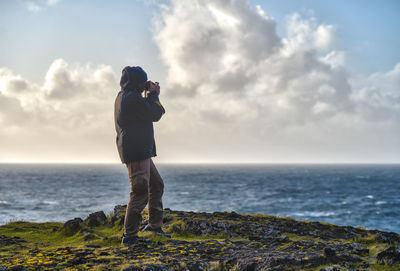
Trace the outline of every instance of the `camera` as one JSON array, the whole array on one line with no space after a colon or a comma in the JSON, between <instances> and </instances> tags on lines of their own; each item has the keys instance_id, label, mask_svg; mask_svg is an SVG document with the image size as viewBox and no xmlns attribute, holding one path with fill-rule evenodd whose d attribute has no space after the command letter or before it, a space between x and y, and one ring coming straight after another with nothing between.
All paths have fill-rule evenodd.
<instances>
[{"instance_id":1,"label":"camera","mask_svg":"<svg viewBox=\"0 0 400 271\"><path fill-rule=\"evenodd\" d=\"M144 88L147 92L149 90L151 85L155 85L156 84L151 81L146 81L148 82L145 82Z\"/></svg>"}]
</instances>

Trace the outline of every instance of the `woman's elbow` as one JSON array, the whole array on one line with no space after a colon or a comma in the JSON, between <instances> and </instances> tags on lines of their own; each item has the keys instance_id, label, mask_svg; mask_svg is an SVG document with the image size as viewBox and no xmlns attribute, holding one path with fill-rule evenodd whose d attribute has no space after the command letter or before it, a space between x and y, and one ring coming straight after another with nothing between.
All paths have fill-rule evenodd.
<instances>
[{"instance_id":1,"label":"woman's elbow","mask_svg":"<svg viewBox=\"0 0 400 271\"><path fill-rule=\"evenodd\" d=\"M162 115L157 115L153 117L153 122L157 122L161 119Z\"/></svg>"}]
</instances>

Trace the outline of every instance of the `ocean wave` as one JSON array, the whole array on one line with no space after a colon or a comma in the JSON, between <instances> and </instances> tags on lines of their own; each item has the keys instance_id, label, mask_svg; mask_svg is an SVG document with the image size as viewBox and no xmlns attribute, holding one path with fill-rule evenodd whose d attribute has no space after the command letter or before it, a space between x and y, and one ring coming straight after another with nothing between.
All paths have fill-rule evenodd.
<instances>
[{"instance_id":1,"label":"ocean wave","mask_svg":"<svg viewBox=\"0 0 400 271\"><path fill-rule=\"evenodd\" d=\"M53 205L60 203L57 201L45 200L41 202L44 204L51 205Z\"/></svg>"},{"instance_id":2,"label":"ocean wave","mask_svg":"<svg viewBox=\"0 0 400 271\"><path fill-rule=\"evenodd\" d=\"M335 212L327 211L326 212L320 211L306 211L304 212L298 212L293 214L294 216L298 216L305 217L303 216L316 217L324 217L331 216L335 215Z\"/></svg>"},{"instance_id":3,"label":"ocean wave","mask_svg":"<svg viewBox=\"0 0 400 271\"><path fill-rule=\"evenodd\" d=\"M365 176L361 175L357 175L356 178L359 179L370 179L370 176L368 175Z\"/></svg>"},{"instance_id":4,"label":"ocean wave","mask_svg":"<svg viewBox=\"0 0 400 271\"><path fill-rule=\"evenodd\" d=\"M340 166L333 165L328 167L300 166L263 166L256 170L251 166L236 167L228 166L194 166L160 165L159 171L165 180L166 190L163 199L164 206L174 210L221 211L232 210L238 212L259 213L291 216L298 219L307 219L345 225L358 225L390 231L400 232L400 220L396 219L400 213L400 198L393 193L400 190L400 166ZM47 219L62 221L79 216L83 218L95 211L111 211L116 204L125 205L129 199L129 182L127 182L126 169L118 165L106 166L100 165L68 166L15 165L11 166L0 165L0 182L5 189L1 189L0 210L0 224L19 214L22 220L37 221ZM25 176L36 176L33 180ZM303 169L309 171L305 175ZM40 209L32 209L38 205Z\"/></svg>"},{"instance_id":5,"label":"ocean wave","mask_svg":"<svg viewBox=\"0 0 400 271\"><path fill-rule=\"evenodd\" d=\"M187 195L191 193L187 191L180 191L182 192L178 192L176 193L183 195Z\"/></svg>"}]
</instances>

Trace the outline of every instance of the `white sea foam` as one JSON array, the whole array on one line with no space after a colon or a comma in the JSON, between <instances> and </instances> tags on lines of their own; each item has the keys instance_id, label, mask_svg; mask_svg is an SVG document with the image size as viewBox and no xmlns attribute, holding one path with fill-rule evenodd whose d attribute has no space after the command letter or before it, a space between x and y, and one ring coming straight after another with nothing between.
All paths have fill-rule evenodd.
<instances>
[{"instance_id":1,"label":"white sea foam","mask_svg":"<svg viewBox=\"0 0 400 271\"><path fill-rule=\"evenodd\" d=\"M58 204L58 201L44 200L43 199L42 203L50 205L53 205Z\"/></svg>"},{"instance_id":2,"label":"white sea foam","mask_svg":"<svg viewBox=\"0 0 400 271\"><path fill-rule=\"evenodd\" d=\"M182 192L177 192L182 195L187 195L191 193L187 191L180 191Z\"/></svg>"},{"instance_id":3,"label":"white sea foam","mask_svg":"<svg viewBox=\"0 0 400 271\"><path fill-rule=\"evenodd\" d=\"M356 176L357 179L368 179L371 177L369 175L365 176L361 175Z\"/></svg>"},{"instance_id":4,"label":"white sea foam","mask_svg":"<svg viewBox=\"0 0 400 271\"><path fill-rule=\"evenodd\" d=\"M307 211L303 212L298 212L293 214L296 216L300 216L319 217L324 217L331 216L335 215L335 212L331 212L327 211L328 212L318 211Z\"/></svg>"},{"instance_id":5,"label":"white sea foam","mask_svg":"<svg viewBox=\"0 0 400 271\"><path fill-rule=\"evenodd\" d=\"M378 205L382 205L388 203L385 201L378 201L374 204Z\"/></svg>"},{"instance_id":6,"label":"white sea foam","mask_svg":"<svg viewBox=\"0 0 400 271\"><path fill-rule=\"evenodd\" d=\"M367 195L366 198L373 199L375 197L372 195Z\"/></svg>"}]
</instances>

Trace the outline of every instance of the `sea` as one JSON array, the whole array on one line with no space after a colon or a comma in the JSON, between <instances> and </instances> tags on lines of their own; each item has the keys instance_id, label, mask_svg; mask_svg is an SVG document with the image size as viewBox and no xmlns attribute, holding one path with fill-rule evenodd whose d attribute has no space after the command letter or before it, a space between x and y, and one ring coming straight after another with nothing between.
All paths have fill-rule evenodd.
<instances>
[{"instance_id":1,"label":"sea","mask_svg":"<svg viewBox=\"0 0 400 271\"><path fill-rule=\"evenodd\" d=\"M305 220L327 222L342 225L360 226L369 229L375 229L400 233L400 164L381 164L377 165L365 164L322 165L296 164L162 164L155 164L165 183L163 199L164 208L176 210L209 212L220 211L233 211L244 214L266 214ZM127 204L130 190L126 166L122 164L0 164L0 225L15 221L26 221L37 222L56 221L63 222L76 217L86 218L91 212L103 211L107 214L111 213L115 205Z\"/></svg>"}]
</instances>

